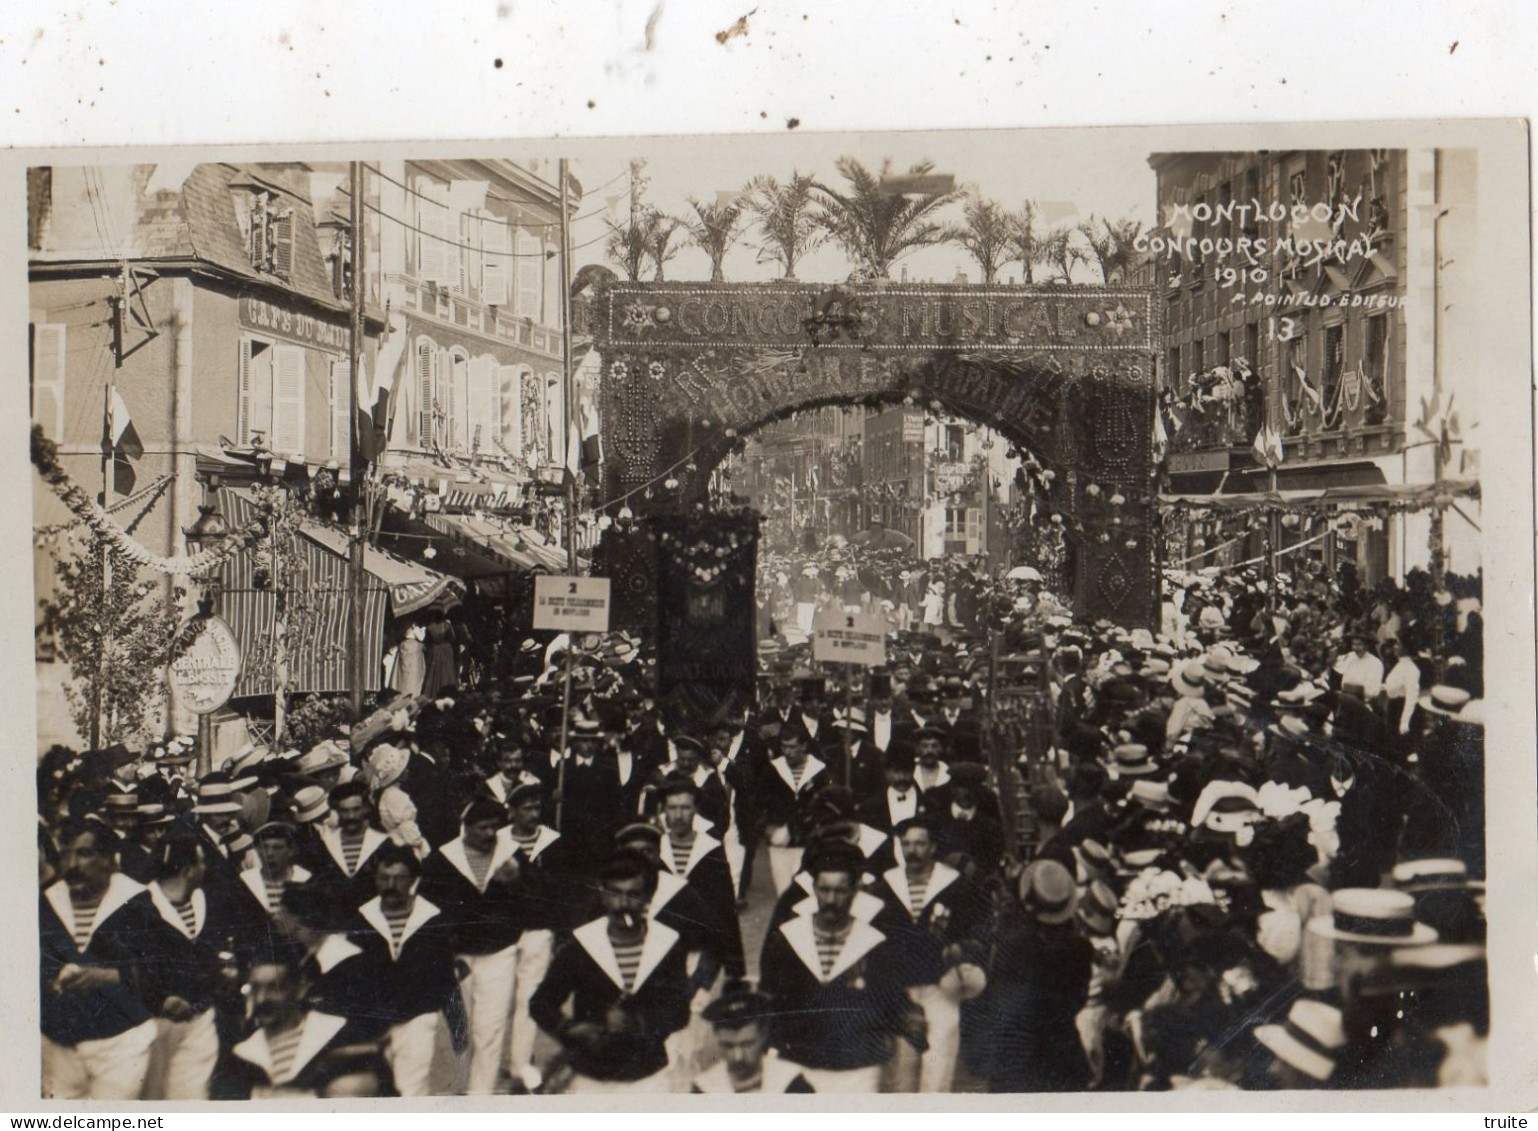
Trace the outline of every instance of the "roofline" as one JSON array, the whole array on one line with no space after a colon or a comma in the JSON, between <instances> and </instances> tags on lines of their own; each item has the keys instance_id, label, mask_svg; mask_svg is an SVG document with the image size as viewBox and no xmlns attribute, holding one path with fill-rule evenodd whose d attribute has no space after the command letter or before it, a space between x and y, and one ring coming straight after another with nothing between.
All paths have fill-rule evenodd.
<instances>
[{"instance_id":1,"label":"roofline","mask_svg":"<svg viewBox=\"0 0 1538 1131\"><path fill-rule=\"evenodd\" d=\"M158 271L206 276L211 279L249 289L253 288L314 306L333 314L350 315L352 307L340 301L328 300L284 286L278 282L239 273L211 261L193 257L174 257L162 258L140 257L125 260L132 267L145 267ZM97 275L116 276L123 268L125 259L53 260L31 258L28 263L29 281L39 277L56 278ZM384 326L384 311L376 305L365 309L365 320L382 330Z\"/></svg>"}]
</instances>

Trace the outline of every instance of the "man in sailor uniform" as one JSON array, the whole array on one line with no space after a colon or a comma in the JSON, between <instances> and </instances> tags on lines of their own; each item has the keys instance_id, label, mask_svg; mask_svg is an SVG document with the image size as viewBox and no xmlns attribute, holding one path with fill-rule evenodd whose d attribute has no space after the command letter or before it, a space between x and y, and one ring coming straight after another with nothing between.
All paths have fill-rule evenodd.
<instances>
[{"instance_id":1,"label":"man in sailor uniform","mask_svg":"<svg viewBox=\"0 0 1538 1131\"><path fill-rule=\"evenodd\" d=\"M914 775L915 783L921 794L945 786L951 780L950 765L942 758L946 744L946 734L937 727L925 727L916 734L916 749Z\"/></svg>"},{"instance_id":2,"label":"man in sailor uniform","mask_svg":"<svg viewBox=\"0 0 1538 1131\"><path fill-rule=\"evenodd\" d=\"M422 865L410 848L390 843L375 852L374 881L378 895L361 906L347 940L363 952L350 961L358 963L365 981L372 983L371 1009L388 1028L383 1048L400 1096L407 1097L429 1094L429 1076L441 1015L458 997L455 961L446 918L435 904L417 894Z\"/></svg>"},{"instance_id":3,"label":"man in sailor uniform","mask_svg":"<svg viewBox=\"0 0 1538 1131\"><path fill-rule=\"evenodd\" d=\"M741 986L728 990L706 1007L703 1017L711 1026L721 1058L714 1066L695 1077L690 1090L695 1094L807 1094L815 1091L799 1067L770 1054L768 1046L772 999Z\"/></svg>"},{"instance_id":4,"label":"man in sailor uniform","mask_svg":"<svg viewBox=\"0 0 1538 1131\"><path fill-rule=\"evenodd\" d=\"M686 778L664 782L660 792L661 813L665 832L658 846L660 864L665 871L686 881L697 892L709 911L713 937L707 944L729 978L741 978L746 970L733 884L722 841L697 828L696 785Z\"/></svg>"},{"instance_id":5,"label":"man in sailor uniform","mask_svg":"<svg viewBox=\"0 0 1538 1131\"><path fill-rule=\"evenodd\" d=\"M808 845L804 868L797 873L790 888L777 901L771 913L768 930L771 934L782 924L790 919L815 913L817 905L814 893L814 868L821 855L831 847L836 850L849 849L859 852L855 831L861 827L842 820L836 820L819 828ZM862 860L861 888L854 893L850 914L860 921L870 923L890 913L881 895L865 889L874 886L874 879L889 861L882 857L879 865L860 853Z\"/></svg>"},{"instance_id":6,"label":"man in sailor uniform","mask_svg":"<svg viewBox=\"0 0 1538 1131\"><path fill-rule=\"evenodd\" d=\"M270 821L257 830L255 838L260 867L241 870L240 879L258 904L270 915L276 915L284 891L288 886L307 883L312 877L311 870L296 862L297 829L286 821Z\"/></svg>"},{"instance_id":7,"label":"man in sailor uniform","mask_svg":"<svg viewBox=\"0 0 1538 1131\"><path fill-rule=\"evenodd\" d=\"M244 886L237 897L205 885L207 851L193 832L179 829L167 835L156 850L154 879L145 889L156 917L139 942L145 999L158 1014L156 1044L143 1095L147 1099L207 1099L220 1045L216 1008L237 995L240 956L268 936L269 926L261 905L247 895Z\"/></svg>"},{"instance_id":8,"label":"man in sailor uniform","mask_svg":"<svg viewBox=\"0 0 1538 1131\"><path fill-rule=\"evenodd\" d=\"M818 1092L871 1094L880 1090L883 1072L903 1041L919 1052L923 1049L922 1022L903 991L898 954L886 933L853 917L852 906L864 864L856 849L831 847L817 854L812 872L815 913L790 919L771 932L765 942L761 964L762 984L774 986L776 1003L771 1044L782 1058L798 1066Z\"/></svg>"},{"instance_id":9,"label":"man in sailor uniform","mask_svg":"<svg viewBox=\"0 0 1538 1131\"><path fill-rule=\"evenodd\" d=\"M524 743L515 735L498 736L497 771L481 783L481 789L486 796L504 806L509 805L511 792L519 785L530 784L542 787L543 781L527 768Z\"/></svg>"},{"instance_id":10,"label":"man in sailor uniform","mask_svg":"<svg viewBox=\"0 0 1538 1131\"><path fill-rule=\"evenodd\" d=\"M376 855L390 837L370 824L371 810L366 786L360 779L338 785L331 792L331 807L337 818L337 826L318 825L315 832L320 851L314 853L308 867L317 876L342 882L348 890L354 907L359 907L375 895L372 873Z\"/></svg>"},{"instance_id":11,"label":"man in sailor uniform","mask_svg":"<svg viewBox=\"0 0 1538 1131\"><path fill-rule=\"evenodd\" d=\"M659 873L643 856L621 851L604 867L600 878L604 915L577 928L554 957L547 975L529 1003L534 1020L561 1043L571 1075L566 1089L574 1093L627 1092L645 1093L667 1090L667 1037L689 1023L691 992L685 950L677 931L647 915Z\"/></svg>"},{"instance_id":12,"label":"man in sailor uniform","mask_svg":"<svg viewBox=\"0 0 1538 1131\"><path fill-rule=\"evenodd\" d=\"M961 1022L960 1005L964 993L980 993L978 952L981 936L988 923L990 907L986 895L961 873L936 859L937 841L934 818L919 815L902 821L894 832L902 847L903 864L885 871L876 890L886 902L886 915L880 922L896 942L908 997L922 1010L925 1019L928 1047L921 1060L920 1092L949 1093L960 1047ZM954 972L965 962L969 967L970 985Z\"/></svg>"},{"instance_id":13,"label":"man in sailor uniform","mask_svg":"<svg viewBox=\"0 0 1538 1131\"><path fill-rule=\"evenodd\" d=\"M440 846L423 865L421 894L445 912L446 926L457 959L469 969L460 986L469 1017L470 1049L467 1090L470 1095L490 1095L496 1090L514 997L518 942L522 930L517 906L520 871L513 836L504 826L506 814L501 804L488 798L476 798L462 811L460 836Z\"/></svg>"},{"instance_id":14,"label":"man in sailor uniform","mask_svg":"<svg viewBox=\"0 0 1538 1131\"><path fill-rule=\"evenodd\" d=\"M773 759L757 784L756 808L760 816L768 846L770 867L776 893L784 894L799 867L806 840L812 826L810 812L812 800L820 788L832 783L824 762L807 752L805 734L796 727L788 727L779 734L779 756Z\"/></svg>"},{"instance_id":15,"label":"man in sailor uniform","mask_svg":"<svg viewBox=\"0 0 1538 1131\"><path fill-rule=\"evenodd\" d=\"M139 1099L157 1030L153 1017L135 990L141 943L155 914L141 885L117 871L115 838L103 823L85 822L67 826L59 837L61 878L46 888L40 900L40 1013L42 1041L42 1096L47 1099Z\"/></svg>"},{"instance_id":16,"label":"man in sailor uniform","mask_svg":"<svg viewBox=\"0 0 1538 1131\"><path fill-rule=\"evenodd\" d=\"M516 949L513 1002L507 1060L508 1071L515 1090L534 1091L542 1085L542 1075L533 1062L537 1027L529 1013L529 1001L549 968L557 932L564 933L574 922L573 908L581 904L570 897L574 873L567 842L555 829L543 824L544 792L539 785L526 783L513 788L509 802L511 824L506 831L513 841L520 872L516 908L521 930Z\"/></svg>"},{"instance_id":17,"label":"man in sailor uniform","mask_svg":"<svg viewBox=\"0 0 1538 1131\"><path fill-rule=\"evenodd\" d=\"M255 1028L249 1036L233 1046L220 1070L215 1095L221 1099L264 1099L321 1095L340 1058L354 1055L367 1045L347 1018L306 1006L298 951L281 949L254 961L247 979L249 1005ZM377 1056L377 1045L370 1049Z\"/></svg>"}]
</instances>

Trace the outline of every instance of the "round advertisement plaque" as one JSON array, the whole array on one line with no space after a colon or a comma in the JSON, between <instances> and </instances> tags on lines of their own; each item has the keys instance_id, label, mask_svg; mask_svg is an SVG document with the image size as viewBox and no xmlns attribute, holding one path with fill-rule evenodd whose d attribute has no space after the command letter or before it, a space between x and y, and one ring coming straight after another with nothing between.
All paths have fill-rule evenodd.
<instances>
[{"instance_id":1,"label":"round advertisement plaque","mask_svg":"<svg viewBox=\"0 0 1538 1131\"><path fill-rule=\"evenodd\" d=\"M197 714L207 714L223 706L231 696L241 673L242 657L238 643L229 625L218 616L196 617L186 625L179 636L191 635L191 640L173 659L168 668L168 678L177 702L187 710Z\"/></svg>"}]
</instances>

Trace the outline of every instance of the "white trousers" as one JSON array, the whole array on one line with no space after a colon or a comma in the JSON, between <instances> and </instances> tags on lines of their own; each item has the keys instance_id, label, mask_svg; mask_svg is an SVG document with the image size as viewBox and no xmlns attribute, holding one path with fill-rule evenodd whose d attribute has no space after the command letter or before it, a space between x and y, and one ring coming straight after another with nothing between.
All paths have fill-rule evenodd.
<instances>
[{"instance_id":1,"label":"white trousers","mask_svg":"<svg viewBox=\"0 0 1538 1131\"><path fill-rule=\"evenodd\" d=\"M218 1037L213 1009L207 1009L189 1021L179 1022L163 1018L156 1019L157 1037L152 1049L152 1058L143 1095L146 1100L204 1100L208 1098L210 1081L219 1055Z\"/></svg>"},{"instance_id":2,"label":"white trousers","mask_svg":"<svg viewBox=\"0 0 1538 1131\"><path fill-rule=\"evenodd\" d=\"M842 1070L815 1069L799 1065L801 1073L818 1094L879 1094L883 1067L878 1065L865 1068Z\"/></svg>"},{"instance_id":3,"label":"white trousers","mask_svg":"<svg viewBox=\"0 0 1538 1131\"><path fill-rule=\"evenodd\" d=\"M528 1003L542 981L550 963L553 945L553 931L543 930L524 931L517 946L508 1063L510 1075L532 1087L538 1083L538 1073L531 1071L538 1026L529 1015Z\"/></svg>"},{"instance_id":4,"label":"white trousers","mask_svg":"<svg viewBox=\"0 0 1538 1131\"><path fill-rule=\"evenodd\" d=\"M575 1074L566 1089L566 1094L653 1094L666 1093L676 1090L671 1084L671 1066L638 1081L602 1081Z\"/></svg>"},{"instance_id":5,"label":"white trousers","mask_svg":"<svg viewBox=\"0 0 1538 1131\"><path fill-rule=\"evenodd\" d=\"M396 1089L401 1098L430 1095L430 1076L436 1039L441 1019L441 1012L432 1012L423 1014L389 1028L384 1046L384 1054L393 1074Z\"/></svg>"},{"instance_id":6,"label":"white trousers","mask_svg":"<svg viewBox=\"0 0 1538 1131\"><path fill-rule=\"evenodd\" d=\"M469 1014L470 1039L467 1093L473 1095L494 1094L504 1059L504 1044L508 1036L509 1019L513 1009L518 950L516 943L497 952L479 955L459 955L470 969L461 984L461 992Z\"/></svg>"},{"instance_id":7,"label":"white trousers","mask_svg":"<svg viewBox=\"0 0 1538 1131\"><path fill-rule=\"evenodd\" d=\"M734 894L741 890L741 878L746 856L746 848L743 843L738 829L734 823L727 830L723 839L723 851L727 861L732 881Z\"/></svg>"},{"instance_id":8,"label":"white trousers","mask_svg":"<svg viewBox=\"0 0 1538 1131\"><path fill-rule=\"evenodd\" d=\"M805 849L798 847L776 847L770 844L768 852L771 875L777 897L783 894L792 884L795 876L800 869Z\"/></svg>"},{"instance_id":9,"label":"white trousers","mask_svg":"<svg viewBox=\"0 0 1538 1131\"><path fill-rule=\"evenodd\" d=\"M81 1042L74 1046L64 1046L43 1036L41 1088L43 1098L58 1100L136 1100L140 1098L149 1066L151 1051L157 1035L155 1020L151 1019L117 1036Z\"/></svg>"},{"instance_id":10,"label":"white trousers","mask_svg":"<svg viewBox=\"0 0 1538 1131\"><path fill-rule=\"evenodd\" d=\"M951 1092L960 1046L960 1004L949 998L935 984L908 987L908 997L922 1010L926 1024L928 1050L922 1055L918 1090L925 1094L945 1094Z\"/></svg>"}]
</instances>

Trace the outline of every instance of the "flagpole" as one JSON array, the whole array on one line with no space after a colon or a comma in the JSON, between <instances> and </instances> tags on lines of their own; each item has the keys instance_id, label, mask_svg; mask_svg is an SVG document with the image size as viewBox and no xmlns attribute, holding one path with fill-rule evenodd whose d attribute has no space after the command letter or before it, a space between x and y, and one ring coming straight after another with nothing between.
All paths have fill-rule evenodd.
<instances>
[{"instance_id":1,"label":"flagpole","mask_svg":"<svg viewBox=\"0 0 1538 1131\"><path fill-rule=\"evenodd\" d=\"M349 597L346 622L350 714L354 723L362 718L365 689L363 623L366 530L364 491L365 485L358 461L360 448L358 391L360 386L365 329L364 310L365 295L364 178L362 162L354 161L349 164L350 207L349 211L350 237L349 246L352 287L349 327L349 396L354 401L350 415L348 467L352 473L353 498L348 567Z\"/></svg>"},{"instance_id":2,"label":"flagpole","mask_svg":"<svg viewBox=\"0 0 1538 1131\"><path fill-rule=\"evenodd\" d=\"M562 299L562 328L563 404L564 410L566 445L570 450L577 427L576 393L572 361L571 246L568 160L562 157L559 164L560 212L560 280ZM568 449L566 461L568 477L566 491L566 534L568 561L568 575L575 576L579 574L577 528L579 477L582 473L580 447L576 455L576 467L573 471L573 453Z\"/></svg>"}]
</instances>

